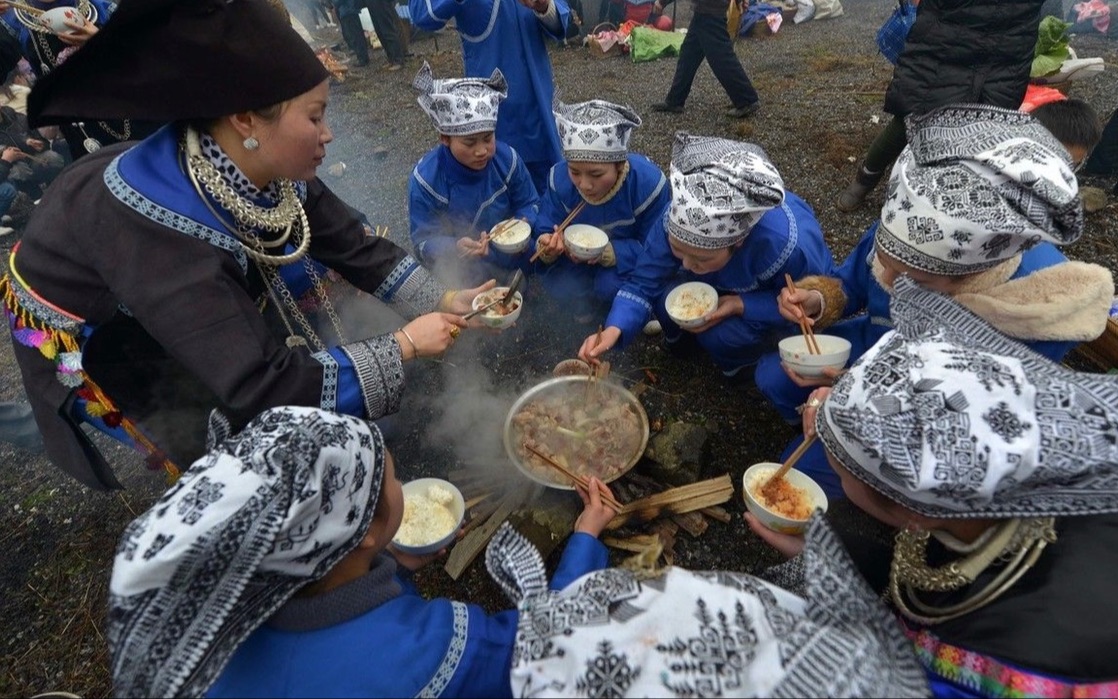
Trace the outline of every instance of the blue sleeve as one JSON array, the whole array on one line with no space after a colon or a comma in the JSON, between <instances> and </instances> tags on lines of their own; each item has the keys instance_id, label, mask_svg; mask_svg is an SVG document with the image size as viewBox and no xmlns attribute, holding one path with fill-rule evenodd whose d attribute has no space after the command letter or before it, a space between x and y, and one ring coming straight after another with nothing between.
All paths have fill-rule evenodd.
<instances>
[{"instance_id":1,"label":"blue sleeve","mask_svg":"<svg viewBox=\"0 0 1118 699\"><path fill-rule=\"evenodd\" d=\"M867 260L874 250L875 236L879 220L869 226L856 246L836 271L836 276L840 279L847 301L842 317L847 317L856 314L867 307L871 286L878 284L873 277L871 267Z\"/></svg>"},{"instance_id":2,"label":"blue sleeve","mask_svg":"<svg viewBox=\"0 0 1118 699\"><path fill-rule=\"evenodd\" d=\"M818 274L819 270L815 268L801 249L796 248L784 263L777 268L778 271L767 280L762 287L753 291L740 294L744 307L743 319L770 324L790 324L778 311L778 300L781 290L785 287L784 276L787 272L795 280L811 274ZM752 258L756 262L763 262L768 256L758 255Z\"/></svg>"},{"instance_id":3,"label":"blue sleeve","mask_svg":"<svg viewBox=\"0 0 1118 699\"><path fill-rule=\"evenodd\" d=\"M566 162L562 161L552 167L548 177L548 188L540 200L539 209L533 232L533 238L537 239L544 234L551 234L555 226L562 222L570 212L569 208L564 205L562 195L557 190L561 187L565 189L564 182L569 182L569 178L566 172Z\"/></svg>"},{"instance_id":4,"label":"blue sleeve","mask_svg":"<svg viewBox=\"0 0 1118 699\"><path fill-rule=\"evenodd\" d=\"M637 238L614 242L614 251L617 261L617 267L620 273L627 274L637 266L646 241L650 233L666 214L671 202L671 189L667 179L655 164L648 160L641 171L654 170L659 176L650 189L644 193L644 198L637 206L635 212L635 229L639 233Z\"/></svg>"},{"instance_id":5,"label":"blue sleeve","mask_svg":"<svg viewBox=\"0 0 1118 699\"><path fill-rule=\"evenodd\" d=\"M522 158L516 152L515 163L515 168L510 179L509 186L510 203L515 217L526 220L534 228L539 214L540 204L540 197L536 190L530 174Z\"/></svg>"},{"instance_id":6,"label":"blue sleeve","mask_svg":"<svg viewBox=\"0 0 1118 699\"><path fill-rule=\"evenodd\" d=\"M1034 351L1052 360L1053 362L1060 363L1066 355L1080 343L1072 341L1036 341L1024 343Z\"/></svg>"},{"instance_id":7,"label":"blue sleeve","mask_svg":"<svg viewBox=\"0 0 1118 699\"><path fill-rule=\"evenodd\" d=\"M555 5L560 26L558 34L553 33L541 20L540 25L546 35L556 40L563 40L569 27L570 17L570 11L569 6L565 0L553 0Z\"/></svg>"},{"instance_id":8,"label":"blue sleeve","mask_svg":"<svg viewBox=\"0 0 1118 699\"><path fill-rule=\"evenodd\" d=\"M365 413L365 405L357 372L348 356L338 348L332 348L324 352L320 352L312 355L324 365L323 393L322 408L336 412L361 418L371 419ZM336 371L336 383L332 387L328 376ZM337 391L331 398L332 388Z\"/></svg>"},{"instance_id":9,"label":"blue sleeve","mask_svg":"<svg viewBox=\"0 0 1118 699\"><path fill-rule=\"evenodd\" d=\"M456 0L409 0L408 5L412 24L423 31L434 32L442 29L449 20L455 17L465 4Z\"/></svg>"},{"instance_id":10,"label":"blue sleeve","mask_svg":"<svg viewBox=\"0 0 1118 699\"><path fill-rule=\"evenodd\" d=\"M671 251L664 219L662 216L655 224L650 232L635 266L615 298L605 324L622 330L618 345L622 350L637 336L652 312L652 303L661 296L670 280L678 273L681 264Z\"/></svg>"},{"instance_id":11,"label":"blue sleeve","mask_svg":"<svg viewBox=\"0 0 1118 699\"><path fill-rule=\"evenodd\" d=\"M596 537L580 532L573 532L565 548L558 566L549 586L553 590L560 590L584 575L607 567L609 562L607 548Z\"/></svg>"},{"instance_id":12,"label":"blue sleeve","mask_svg":"<svg viewBox=\"0 0 1118 699\"><path fill-rule=\"evenodd\" d=\"M421 179L417 167L413 171L409 183L409 202L408 207L410 234L414 250L420 259L426 261L445 257L456 250L457 240L453 235L446 235L441 224L447 210L446 203L439 200L429 188L430 184L425 185Z\"/></svg>"}]
</instances>

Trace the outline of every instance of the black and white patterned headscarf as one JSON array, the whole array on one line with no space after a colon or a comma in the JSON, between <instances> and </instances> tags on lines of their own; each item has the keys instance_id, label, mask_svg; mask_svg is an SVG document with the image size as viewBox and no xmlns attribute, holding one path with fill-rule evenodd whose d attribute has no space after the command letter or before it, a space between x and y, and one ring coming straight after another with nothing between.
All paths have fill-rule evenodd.
<instances>
[{"instance_id":1,"label":"black and white patterned headscarf","mask_svg":"<svg viewBox=\"0 0 1118 699\"><path fill-rule=\"evenodd\" d=\"M519 624L511 671L513 696L538 697L681 697L930 696L926 677L896 620L857 572L841 544L820 515L810 522L803 556L805 596L800 597L756 577L737 572L696 572L673 567L653 579L639 578L631 571L614 567L584 576L561 591L549 591L540 553L506 524L497 534L485 554L489 571L519 606Z\"/></svg>"},{"instance_id":2,"label":"black and white patterned headscarf","mask_svg":"<svg viewBox=\"0 0 1118 699\"><path fill-rule=\"evenodd\" d=\"M601 100L594 100L568 105L556 99L552 107L564 157L568 161L591 162L618 162L626 160L629 150L629 144L633 130L642 124L640 117L628 107Z\"/></svg>"},{"instance_id":3,"label":"black and white patterned headscarf","mask_svg":"<svg viewBox=\"0 0 1118 699\"><path fill-rule=\"evenodd\" d=\"M431 118L438 132L448 136L463 136L496 130L499 104L507 97L507 81L499 69L495 69L489 79L473 77L454 79L435 79L429 64L425 61L413 82L413 87L421 93L417 100L422 108Z\"/></svg>"},{"instance_id":4,"label":"black and white patterned headscarf","mask_svg":"<svg viewBox=\"0 0 1118 699\"><path fill-rule=\"evenodd\" d=\"M1118 512L1118 376L1079 373L1054 363L1004 335L951 298L925 290L903 276L896 282L890 311L895 327L839 378L815 419L817 430L828 452L854 475L904 507L928 516L949 518L1074 516Z\"/></svg>"},{"instance_id":5,"label":"black and white patterned headscarf","mask_svg":"<svg viewBox=\"0 0 1118 699\"><path fill-rule=\"evenodd\" d=\"M375 424L313 408L285 407L265 411L236 436L221 442L193 464L150 510L128 525L116 553L110 587L108 635L115 695L140 697L202 696L214 682L240 643L303 586L320 578L359 543L368 530L382 487L385 464L384 443Z\"/></svg>"},{"instance_id":6,"label":"black and white patterned headscarf","mask_svg":"<svg viewBox=\"0 0 1118 699\"><path fill-rule=\"evenodd\" d=\"M768 211L784 201L784 187L782 178L763 150L758 145L713 137L695 136L681 131L676 134L670 171L672 201L667 217L667 228L670 235L685 244L704 249L719 249L729 247L745 239L753 226Z\"/></svg>"},{"instance_id":7,"label":"black and white patterned headscarf","mask_svg":"<svg viewBox=\"0 0 1118 699\"><path fill-rule=\"evenodd\" d=\"M876 241L878 249L908 266L934 274L958 276L985 271L1045 240L1060 245L1076 241L1083 232L1084 216L1077 183L1067 152L1046 128L1026 113L981 105L948 106L907 122L909 144L893 166Z\"/></svg>"}]
</instances>

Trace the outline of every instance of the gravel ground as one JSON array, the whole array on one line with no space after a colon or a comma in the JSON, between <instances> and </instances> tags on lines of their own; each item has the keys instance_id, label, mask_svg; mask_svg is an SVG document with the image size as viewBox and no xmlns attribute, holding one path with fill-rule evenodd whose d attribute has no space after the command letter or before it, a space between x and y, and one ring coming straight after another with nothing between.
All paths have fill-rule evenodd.
<instances>
[{"instance_id":1,"label":"gravel ground","mask_svg":"<svg viewBox=\"0 0 1118 699\"><path fill-rule=\"evenodd\" d=\"M762 112L743 123L721 116L729 101L707 68L701 69L683 115L657 115L647 107L663 97L675 69L673 59L635 65L625 58L596 59L582 46L552 47L556 85L565 101L600 98L631 104L645 118L631 145L666 169L675 130L753 140L763 146L783 174L787 186L813 204L837 259L841 259L876 215L882 187L863 210L845 215L831 205L854 171L855 162L888 117L880 109L891 67L876 54L872 36L892 6L880 0L846 0L843 18L786 26L775 36L739 40L736 49L762 97ZM109 687L103 631L104 603L115 541L128 520L150 506L163 482L128 451L106 443L127 490L111 494L91 493L64 477L44 460L0 444L0 543L5 553L0 564L0 630L0 696L24 696L48 690L67 690L87 696L107 695ZM556 361L573 355L591 326L577 326L543 301L526 307L519 326L499 336L467 335L443 361L413 368L403 410L387 428L403 476L441 475L466 463L508 469L497 438L507 405L526 386L540 379ZM425 58L440 77L462 73L458 38L449 30L438 37L418 36L410 44L415 56L404 71L389 73L382 53L332 89L331 124L337 136L321 174L331 187L406 245L406 180L416 160L435 143L431 125L415 103L409 80ZM737 483L748 464L774 458L793 433L751 390L729 390L709 363L671 361L655 339L641 341L615 362L615 376L631 386L652 374L659 380L641 395L651 419L668 423L679 420L705 425L710 433L701 476L730 473ZM726 506L736 515L731 524L714 523L700 539L679 535L676 563L690 567L754 570L775 560L737 517L743 508L737 498ZM1096 35L1076 37L1072 44L1081 57L1104 56L1110 71L1074 85L1071 91L1108 116L1118 104L1118 46ZM1088 217L1088 233L1068 254L1118 270L1118 218L1112 196L1110 205ZM428 592L475 600L493 609L504 601L477 564L456 582L435 566L421 578ZM0 342L0 400L19 399L22 390L7 342ZM881 533L857 512L839 502L831 511L838 526ZM347 321L373 328L392 327L393 319L349 308ZM315 35L325 45L341 42L335 31ZM347 166L340 178L325 174L330 166L343 161ZM689 8L680 6L678 21L686 27ZM1114 179L1085 182L1112 188Z\"/></svg>"}]
</instances>

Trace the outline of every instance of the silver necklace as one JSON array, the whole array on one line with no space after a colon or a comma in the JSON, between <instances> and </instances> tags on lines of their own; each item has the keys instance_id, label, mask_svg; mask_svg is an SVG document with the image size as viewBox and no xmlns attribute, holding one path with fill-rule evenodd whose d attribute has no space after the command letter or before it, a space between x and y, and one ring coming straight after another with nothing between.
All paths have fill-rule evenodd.
<instances>
[{"instance_id":1,"label":"silver necklace","mask_svg":"<svg viewBox=\"0 0 1118 699\"><path fill-rule=\"evenodd\" d=\"M336 312L311 258L305 256L311 239L309 221L290 180L278 180L281 206L286 199L295 201L297 227L290 218L286 223L272 219L268 225L254 221L252 211L274 212L280 205L273 209L265 209L247 201L226 182L217 169L201 151L200 138L196 131L188 127L185 140L185 167L195 190L213 216L232 234L260 271L274 305L287 331L286 345L290 348L305 346L309 343L318 351L325 351L325 346L294 298L279 272L278 267L301 259L319 304L326 313L341 344L345 344L340 318ZM266 252L265 247L275 248L285 243L296 229L300 244L295 251L287 255L276 255ZM234 218L237 227L230 226L213 206L205 192L210 193ZM254 232L258 227L274 231L283 228L279 241L264 241ZM244 206L236 207L245 220L229 209L223 201L231 199L243 202ZM203 191L203 171L212 182ZM288 315L295 319L301 330L301 335L293 327ZM214 190L221 192L223 196L216 195ZM217 175L215 181L208 175Z\"/></svg>"}]
</instances>

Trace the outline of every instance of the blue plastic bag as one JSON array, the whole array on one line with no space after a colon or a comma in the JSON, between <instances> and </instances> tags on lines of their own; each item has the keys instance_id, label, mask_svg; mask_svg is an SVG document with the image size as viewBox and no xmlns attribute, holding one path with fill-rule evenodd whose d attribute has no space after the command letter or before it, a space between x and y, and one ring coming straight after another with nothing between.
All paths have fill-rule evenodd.
<instances>
[{"instance_id":1,"label":"blue plastic bag","mask_svg":"<svg viewBox=\"0 0 1118 699\"><path fill-rule=\"evenodd\" d=\"M916 6L907 0L898 0L898 6L886 20L877 32L876 40L880 53L892 64L896 64L903 49L909 31L915 19L917 10Z\"/></svg>"}]
</instances>

